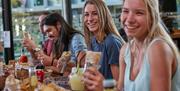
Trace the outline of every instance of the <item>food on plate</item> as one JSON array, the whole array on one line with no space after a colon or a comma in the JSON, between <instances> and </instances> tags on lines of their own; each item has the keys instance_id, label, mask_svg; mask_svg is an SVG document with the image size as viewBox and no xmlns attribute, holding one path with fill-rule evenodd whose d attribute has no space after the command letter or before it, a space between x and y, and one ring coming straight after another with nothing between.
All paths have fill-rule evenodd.
<instances>
[{"instance_id":1,"label":"food on plate","mask_svg":"<svg viewBox=\"0 0 180 91\"><path fill-rule=\"evenodd\" d=\"M28 71L29 67L29 64L27 63L16 63L15 66L15 76L17 79L21 79L21 80L29 77L29 69Z\"/></svg>"},{"instance_id":2,"label":"food on plate","mask_svg":"<svg viewBox=\"0 0 180 91\"><path fill-rule=\"evenodd\" d=\"M4 91L8 91L6 90L11 91L15 91L19 88L17 88L20 82L19 80L15 79L16 78L12 75L10 75L6 78Z\"/></svg>"},{"instance_id":3,"label":"food on plate","mask_svg":"<svg viewBox=\"0 0 180 91\"><path fill-rule=\"evenodd\" d=\"M20 85L20 90L23 91L27 91L31 89L30 86L30 78L27 78L23 80L22 81Z\"/></svg>"},{"instance_id":4,"label":"food on plate","mask_svg":"<svg viewBox=\"0 0 180 91\"><path fill-rule=\"evenodd\" d=\"M40 91L70 91L65 89L61 87L60 87L54 83L50 83L46 85L42 85L40 89Z\"/></svg>"}]
</instances>

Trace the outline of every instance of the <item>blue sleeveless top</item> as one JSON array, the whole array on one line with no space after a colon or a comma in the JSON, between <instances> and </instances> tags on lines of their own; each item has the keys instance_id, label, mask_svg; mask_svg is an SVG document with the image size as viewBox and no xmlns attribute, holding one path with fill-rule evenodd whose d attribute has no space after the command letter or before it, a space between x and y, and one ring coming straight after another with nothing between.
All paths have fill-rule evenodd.
<instances>
[{"instance_id":1,"label":"blue sleeveless top","mask_svg":"<svg viewBox=\"0 0 180 91\"><path fill-rule=\"evenodd\" d=\"M141 68L139 72L134 81L130 79L130 72L131 62L131 58L130 54L131 56L129 45L128 45L125 51L125 61L126 67L125 71L124 86L124 91L150 91L150 66L148 58L148 56L146 53L143 59L143 63ZM171 83L171 91L180 91L180 70L179 61L180 61L178 57L177 59L178 63L177 68L175 74L172 78ZM150 46L157 40L161 40L165 42L163 39L158 38L151 42L152 43L148 46Z\"/></svg>"}]
</instances>

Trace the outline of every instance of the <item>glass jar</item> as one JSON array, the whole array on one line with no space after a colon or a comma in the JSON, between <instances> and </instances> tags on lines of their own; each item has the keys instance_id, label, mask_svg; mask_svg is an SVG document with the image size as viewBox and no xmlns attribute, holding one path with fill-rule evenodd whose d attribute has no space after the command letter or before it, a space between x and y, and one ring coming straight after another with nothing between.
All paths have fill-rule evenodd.
<instances>
[{"instance_id":1,"label":"glass jar","mask_svg":"<svg viewBox=\"0 0 180 91\"><path fill-rule=\"evenodd\" d=\"M77 68L75 67L73 67L70 75L69 76L69 82L72 90L79 91L84 91L84 85L82 81L81 81L83 74L83 68L79 68L79 70L77 73Z\"/></svg>"},{"instance_id":2,"label":"glass jar","mask_svg":"<svg viewBox=\"0 0 180 91\"><path fill-rule=\"evenodd\" d=\"M36 71L34 66L30 66L29 68L29 72L30 84L32 91L36 90L34 89L37 88L38 84L38 80L36 75Z\"/></svg>"}]
</instances>

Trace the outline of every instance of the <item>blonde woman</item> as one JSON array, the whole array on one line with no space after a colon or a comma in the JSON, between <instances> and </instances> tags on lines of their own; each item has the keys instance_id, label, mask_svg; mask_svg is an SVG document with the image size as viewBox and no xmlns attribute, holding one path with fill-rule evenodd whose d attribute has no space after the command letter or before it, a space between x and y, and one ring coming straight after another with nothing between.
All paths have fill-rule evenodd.
<instances>
[{"instance_id":1,"label":"blonde woman","mask_svg":"<svg viewBox=\"0 0 180 91\"><path fill-rule=\"evenodd\" d=\"M177 47L175 45L170 37L166 32L166 28L161 21L161 19L159 13L159 9L158 0L124 0L123 7L122 6L121 22L127 35L129 39L128 43L122 47L120 57L120 76L118 84L118 89L121 91L180 91L180 67L179 62L180 60Z\"/></svg>"},{"instance_id":2,"label":"blonde woman","mask_svg":"<svg viewBox=\"0 0 180 91\"><path fill-rule=\"evenodd\" d=\"M89 50L94 51L101 52L101 58L99 63L101 66L99 70L105 79L115 79L117 82L119 75L119 60L118 62L119 55L119 51L121 47L124 42L123 40L120 36L116 28L110 13L107 7L104 2L105 1L99 0L86 0L83 10L83 23L85 38ZM86 75L85 73L86 78L90 77L96 77L96 75ZM92 78L88 78L90 79Z\"/></svg>"}]
</instances>

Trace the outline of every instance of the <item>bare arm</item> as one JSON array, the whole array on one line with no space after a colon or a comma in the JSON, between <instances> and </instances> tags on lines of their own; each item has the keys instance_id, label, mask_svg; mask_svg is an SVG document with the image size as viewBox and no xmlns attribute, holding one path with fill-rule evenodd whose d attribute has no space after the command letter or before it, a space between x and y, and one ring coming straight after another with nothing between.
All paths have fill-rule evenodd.
<instances>
[{"instance_id":1,"label":"bare arm","mask_svg":"<svg viewBox=\"0 0 180 91\"><path fill-rule=\"evenodd\" d=\"M171 91L171 85L172 69L172 65L174 58L173 53L171 49L168 45L168 44L165 43L161 41L157 41L148 49L148 53L150 64L150 87L151 91Z\"/></svg>"},{"instance_id":2,"label":"bare arm","mask_svg":"<svg viewBox=\"0 0 180 91\"><path fill-rule=\"evenodd\" d=\"M30 52L31 56L33 59L34 60L38 59L37 58L37 57L36 53L32 50L35 49L37 46L33 40L28 38L24 38L22 42L22 45Z\"/></svg>"},{"instance_id":3,"label":"bare arm","mask_svg":"<svg viewBox=\"0 0 180 91\"><path fill-rule=\"evenodd\" d=\"M117 65L113 64L111 66L111 70L113 78L117 81L118 81L119 77L119 67Z\"/></svg>"},{"instance_id":4,"label":"bare arm","mask_svg":"<svg viewBox=\"0 0 180 91\"><path fill-rule=\"evenodd\" d=\"M124 80L125 70L126 66L124 58L125 53L125 49L127 45L126 43L121 49L120 51L119 62L120 69L119 74L119 79L117 85L117 87L118 91L122 91L124 87Z\"/></svg>"}]
</instances>

